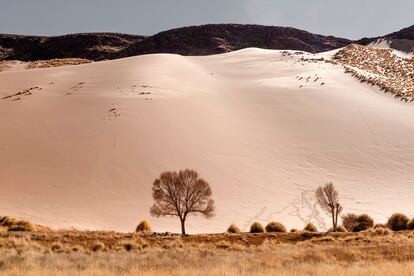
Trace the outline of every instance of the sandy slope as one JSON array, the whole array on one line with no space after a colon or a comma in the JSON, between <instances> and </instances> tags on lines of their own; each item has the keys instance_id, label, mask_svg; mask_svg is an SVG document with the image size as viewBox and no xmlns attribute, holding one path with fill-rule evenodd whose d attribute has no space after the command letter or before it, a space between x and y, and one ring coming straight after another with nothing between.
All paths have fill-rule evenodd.
<instances>
[{"instance_id":1,"label":"sandy slope","mask_svg":"<svg viewBox=\"0 0 414 276\"><path fill-rule=\"evenodd\" d=\"M179 223L174 219L150 218L148 210L152 202L151 184L161 171L188 167L197 169L212 185L217 207L217 216L210 220L190 218L188 229L191 233L222 231L233 221L246 230L253 220L266 222L272 219L282 221L289 227L300 227L309 220L323 227L329 220L316 209L312 189L331 180L338 186L346 211L367 212L382 221L395 210L414 215L412 207L414 171L414 109L412 105L401 103L344 74L342 68L330 64L302 62L298 56L257 49L247 49L229 54L206 57L184 57L173 55L151 55L83 65L0 73L0 97L23 91L22 95L0 100L0 213L28 218L36 222L61 227L70 226L128 231L134 228L138 220L148 217L156 231L179 231Z\"/></svg>"}]
</instances>

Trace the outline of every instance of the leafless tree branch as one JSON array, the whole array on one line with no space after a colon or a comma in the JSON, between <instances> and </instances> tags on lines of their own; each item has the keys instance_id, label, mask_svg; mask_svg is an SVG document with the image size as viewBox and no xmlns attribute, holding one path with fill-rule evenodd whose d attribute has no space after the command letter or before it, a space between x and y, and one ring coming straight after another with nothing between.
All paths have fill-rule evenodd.
<instances>
[{"instance_id":1,"label":"leafless tree branch","mask_svg":"<svg viewBox=\"0 0 414 276\"><path fill-rule=\"evenodd\" d=\"M163 216L178 216L181 223L182 234L185 234L185 222L189 214L201 214L208 218L214 216L214 201L212 198L212 192L208 183L204 179L200 178L197 172L193 170L185 169L178 172L164 172L154 181L152 191L154 201L155 201L150 210L151 215L158 217Z\"/></svg>"}]
</instances>

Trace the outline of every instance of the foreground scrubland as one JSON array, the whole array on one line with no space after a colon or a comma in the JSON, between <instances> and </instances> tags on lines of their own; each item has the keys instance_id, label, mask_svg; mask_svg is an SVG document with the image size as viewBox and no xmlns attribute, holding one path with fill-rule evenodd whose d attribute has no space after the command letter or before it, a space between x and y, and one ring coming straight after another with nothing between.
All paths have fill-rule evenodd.
<instances>
[{"instance_id":1,"label":"foreground scrubland","mask_svg":"<svg viewBox=\"0 0 414 276\"><path fill-rule=\"evenodd\" d=\"M0 232L0 274L21 275L107 275L115 274L134 275L280 275L414 275L414 231L394 232L384 227L356 233L313 233L301 231L293 233L225 234L182 236L172 234L97 232L74 231L12 232Z\"/></svg>"}]
</instances>

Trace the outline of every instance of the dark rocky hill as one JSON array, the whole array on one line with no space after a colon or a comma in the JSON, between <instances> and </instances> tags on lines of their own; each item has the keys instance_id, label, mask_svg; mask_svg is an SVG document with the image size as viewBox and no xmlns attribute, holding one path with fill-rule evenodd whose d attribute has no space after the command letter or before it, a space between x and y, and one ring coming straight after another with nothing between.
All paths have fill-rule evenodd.
<instances>
[{"instance_id":1,"label":"dark rocky hill","mask_svg":"<svg viewBox=\"0 0 414 276\"><path fill-rule=\"evenodd\" d=\"M388 43L391 48L395 49L409 53L414 53L414 25L412 26L390 34L378 37L370 38L364 38L356 42L357 44L366 45L380 41L384 41Z\"/></svg>"},{"instance_id":2,"label":"dark rocky hill","mask_svg":"<svg viewBox=\"0 0 414 276\"><path fill-rule=\"evenodd\" d=\"M29 36L0 34L0 60L20 60L25 61L46 60L58 58L79 58L98 61L100 60L120 58L138 55L158 53L172 53L184 55L206 55L223 53L250 47L255 47L267 49L281 49L300 50L314 53L321 52L343 47L353 43L364 45L385 40L390 47L407 52L414 52L414 26L380 37L366 38L356 41L330 36L317 35L298 29L286 27L255 25L227 24L211 24L209 25L193 26L174 29L163 32L147 37L143 36L114 33L94 33L72 34L60 36Z\"/></svg>"},{"instance_id":3,"label":"dark rocky hill","mask_svg":"<svg viewBox=\"0 0 414 276\"><path fill-rule=\"evenodd\" d=\"M387 36L387 37L394 38L403 39L407 39L414 40L414 24L413 26L406 28L403 29L397 32L392 33L388 35Z\"/></svg>"},{"instance_id":4,"label":"dark rocky hill","mask_svg":"<svg viewBox=\"0 0 414 276\"><path fill-rule=\"evenodd\" d=\"M87 33L83 34L72 34L52 37L40 36L5 35L0 35L0 60L19 60L23 61L46 60L58 58L80 58L92 60L102 60L106 59L115 53L123 50L133 44L142 41L145 37L141 36L112 33Z\"/></svg>"},{"instance_id":5,"label":"dark rocky hill","mask_svg":"<svg viewBox=\"0 0 414 276\"><path fill-rule=\"evenodd\" d=\"M0 60L20 60L25 61L44 60L58 58L80 58L92 60L101 60L155 53L172 53L186 55L207 55L227 52L249 47L256 47L268 49L282 49L301 50L316 53L346 46L352 42L346 39L329 36L316 35L305 31L292 28L255 25L225 24L215 24L180 28L167 31L149 37L112 33L97 33L75 34L51 37L39 36L0 35Z\"/></svg>"},{"instance_id":6,"label":"dark rocky hill","mask_svg":"<svg viewBox=\"0 0 414 276\"><path fill-rule=\"evenodd\" d=\"M121 56L125 56L156 53L172 53L184 55L206 55L223 53L250 47L255 47L267 49L280 49L301 50L316 53L343 47L351 43L350 40L328 36L316 35L305 31L292 28L255 25L223 24L216 25L208 25L185 27L162 32L153 36L149 37L142 41L134 44L118 53Z\"/></svg>"}]
</instances>

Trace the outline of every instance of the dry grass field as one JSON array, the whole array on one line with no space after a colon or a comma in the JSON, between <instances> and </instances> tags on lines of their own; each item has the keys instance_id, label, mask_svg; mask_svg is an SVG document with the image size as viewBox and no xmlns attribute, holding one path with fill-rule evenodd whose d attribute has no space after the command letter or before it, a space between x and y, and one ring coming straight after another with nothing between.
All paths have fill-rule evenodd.
<instances>
[{"instance_id":1,"label":"dry grass field","mask_svg":"<svg viewBox=\"0 0 414 276\"><path fill-rule=\"evenodd\" d=\"M0 232L0 274L9 275L181 275L396 275L414 275L414 231L393 232L384 228L373 229L358 233L313 233L300 231L295 233L225 234L213 234L182 236L172 234L99 232L93 232L72 230L52 231L47 228L42 228L37 232Z\"/></svg>"}]
</instances>

